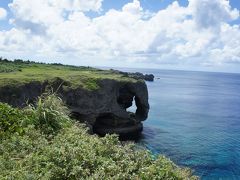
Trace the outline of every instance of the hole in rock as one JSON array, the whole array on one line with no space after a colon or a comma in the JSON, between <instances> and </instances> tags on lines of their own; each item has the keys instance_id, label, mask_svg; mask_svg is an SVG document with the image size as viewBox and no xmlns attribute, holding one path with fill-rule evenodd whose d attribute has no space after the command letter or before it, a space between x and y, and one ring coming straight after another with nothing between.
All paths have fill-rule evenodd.
<instances>
[{"instance_id":1,"label":"hole in rock","mask_svg":"<svg viewBox=\"0 0 240 180\"><path fill-rule=\"evenodd\" d=\"M106 113L98 114L95 121L93 125L93 132L101 136L103 136L106 134L110 134L115 133L120 135L120 137L124 137L124 136L128 138L134 137L138 137L142 130L142 123L140 122L142 118L145 114L144 108L142 104L141 97L137 96L135 92L131 89L133 87L128 87L127 85L119 89L118 95L116 100L117 100L118 105L122 108L120 108L118 113L114 114L115 113ZM125 112L123 111L128 111L129 117Z\"/></svg>"},{"instance_id":2,"label":"hole in rock","mask_svg":"<svg viewBox=\"0 0 240 180\"><path fill-rule=\"evenodd\" d=\"M118 117L113 114L109 113L104 113L102 114L101 114L97 117L95 122L93 126L93 133L95 133L101 136L105 136L107 134L111 134L115 133L119 135L120 140L131 140L129 139L135 140L139 138L142 130L142 125L141 123L137 124L129 119L122 119Z\"/></svg>"},{"instance_id":3,"label":"hole in rock","mask_svg":"<svg viewBox=\"0 0 240 180\"><path fill-rule=\"evenodd\" d=\"M137 108L135 100L135 97L134 99L134 103L133 101L132 106L131 106L125 110L128 112L135 113L136 113Z\"/></svg>"},{"instance_id":4,"label":"hole in rock","mask_svg":"<svg viewBox=\"0 0 240 180\"><path fill-rule=\"evenodd\" d=\"M137 108L135 100L135 94L131 92L131 90L127 87L126 86L121 88L120 87L118 99L117 100L118 104L122 107L127 111L130 112L135 113ZM133 102L134 100L134 104Z\"/></svg>"},{"instance_id":5,"label":"hole in rock","mask_svg":"<svg viewBox=\"0 0 240 180\"><path fill-rule=\"evenodd\" d=\"M106 127L110 127L118 125L116 123L116 119L114 115L110 113L104 113L100 115L96 118L96 123L93 125L96 127L102 126Z\"/></svg>"},{"instance_id":6,"label":"hole in rock","mask_svg":"<svg viewBox=\"0 0 240 180\"><path fill-rule=\"evenodd\" d=\"M93 126L93 132L99 134L100 136L104 136L107 133L111 133L112 130L118 127L121 127L121 124L118 124L122 121L118 121L117 117L114 114L110 113L104 113L102 114L101 114L97 117L95 122Z\"/></svg>"}]
</instances>

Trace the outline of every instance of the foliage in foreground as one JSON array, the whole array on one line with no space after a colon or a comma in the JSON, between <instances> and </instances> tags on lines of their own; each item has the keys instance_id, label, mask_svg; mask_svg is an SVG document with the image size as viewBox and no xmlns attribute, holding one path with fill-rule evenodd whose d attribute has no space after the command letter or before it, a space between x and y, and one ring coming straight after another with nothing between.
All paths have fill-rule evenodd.
<instances>
[{"instance_id":1,"label":"foliage in foreground","mask_svg":"<svg viewBox=\"0 0 240 180\"><path fill-rule=\"evenodd\" d=\"M155 160L147 150L137 150L133 144L122 144L115 135L108 135L101 139L95 135L89 135L85 127L69 119L67 115L68 112L61 100L53 95L39 98L36 107L31 106L23 110L15 109L5 104L0 104L0 132L1 136L0 151L0 179L198 179L192 175L191 170L180 168L164 157L160 156Z\"/></svg>"}]
</instances>

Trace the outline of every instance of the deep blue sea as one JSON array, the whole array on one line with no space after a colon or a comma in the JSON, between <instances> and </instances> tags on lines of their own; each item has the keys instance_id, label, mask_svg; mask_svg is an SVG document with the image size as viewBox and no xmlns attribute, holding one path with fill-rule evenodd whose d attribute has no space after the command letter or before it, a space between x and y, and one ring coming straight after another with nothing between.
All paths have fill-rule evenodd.
<instances>
[{"instance_id":1,"label":"deep blue sea","mask_svg":"<svg viewBox=\"0 0 240 180\"><path fill-rule=\"evenodd\" d=\"M195 170L195 174L200 176L203 179L240 179L240 74L200 72L162 70L127 69L121 69L121 70L146 73L151 73L155 75L155 82L147 82L149 93L150 110L148 119L144 123L143 138L138 142L145 146L156 154L164 154L179 165L189 167Z\"/></svg>"}]
</instances>

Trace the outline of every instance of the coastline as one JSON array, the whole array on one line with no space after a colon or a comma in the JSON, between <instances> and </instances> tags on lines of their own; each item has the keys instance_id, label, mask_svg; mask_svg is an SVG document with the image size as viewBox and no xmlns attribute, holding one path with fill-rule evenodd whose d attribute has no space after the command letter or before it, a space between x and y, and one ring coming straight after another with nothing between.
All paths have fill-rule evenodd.
<instances>
[{"instance_id":1,"label":"coastline","mask_svg":"<svg viewBox=\"0 0 240 180\"><path fill-rule=\"evenodd\" d=\"M20 61L21 69L13 69L13 72L2 72L0 75L1 82L12 84L1 84L0 92L1 96L0 101L1 101L11 104L16 107L24 107L26 102L30 103L34 103L41 95L45 91L47 87L51 87L51 92L57 92L69 108L71 117L78 121L83 122L87 125L89 129L88 132L94 132L94 126L100 134L117 133L127 138L137 136L140 134L143 128L141 122L147 118L149 106L148 101L148 93L146 83L140 78L134 78L118 72L109 71L80 67L79 71L88 76L88 71L91 71L91 78L93 73L97 73L97 81L90 80L96 84L90 86L87 82L83 81L89 85L86 86L78 87L69 82L67 76L61 77L56 77L52 79L40 81L34 78L38 77L39 75L28 77L27 81L20 78L25 74L30 72L28 67L40 70L44 66L44 73L47 74L46 67L51 67L50 73L54 68L58 68L54 72L62 71L64 68L68 68L66 72L77 74L78 67L55 65L33 64L33 66ZM172 164L173 168L168 169L175 173L180 177L181 174L187 177L191 177L191 172L188 170L183 174L179 172L186 171ZM126 109L131 106L134 100L137 106L137 109L135 113L127 112ZM10 78L15 81L7 81L7 78ZM124 110L122 115L119 110ZM75 78L73 83L77 82ZM95 121L98 126L94 125ZM84 112L88 112L85 114L81 114ZM165 157L161 160L165 161ZM68 99L73 96L73 99ZM117 116L113 115L115 112ZM117 101L111 101L115 99ZM80 109L82 111L76 111ZM95 113L98 116L94 116ZM196 178L194 175L192 178ZM170 164L173 163L169 161Z\"/></svg>"}]
</instances>

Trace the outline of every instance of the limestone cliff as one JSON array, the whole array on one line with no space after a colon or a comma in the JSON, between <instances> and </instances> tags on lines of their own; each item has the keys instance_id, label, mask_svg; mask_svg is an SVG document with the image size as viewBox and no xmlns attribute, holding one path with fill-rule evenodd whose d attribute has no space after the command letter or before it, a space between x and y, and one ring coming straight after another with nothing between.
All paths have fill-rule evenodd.
<instances>
[{"instance_id":1,"label":"limestone cliff","mask_svg":"<svg viewBox=\"0 0 240 180\"><path fill-rule=\"evenodd\" d=\"M94 90L79 87L75 88L71 88L71 82L59 78L55 78L51 82L47 80L43 81L32 81L17 86L7 85L0 88L0 101L5 102L16 107L24 107L28 103L34 103L37 97L39 96L50 87L59 94L69 107L73 117L85 123L90 127L91 131L103 135L107 133L116 133L125 136L130 136L139 134L142 130L142 121L147 118L149 109L148 98L148 91L145 82L141 80L137 81L119 81L112 79L102 79L98 81L99 88ZM134 102L137 108L135 113L127 112L127 108L131 107Z\"/></svg>"}]
</instances>

